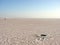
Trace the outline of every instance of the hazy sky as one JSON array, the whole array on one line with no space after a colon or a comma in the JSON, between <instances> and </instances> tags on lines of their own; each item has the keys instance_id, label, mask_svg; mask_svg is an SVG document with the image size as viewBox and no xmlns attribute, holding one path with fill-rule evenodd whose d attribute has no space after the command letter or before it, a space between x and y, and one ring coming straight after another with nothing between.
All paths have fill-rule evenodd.
<instances>
[{"instance_id":1,"label":"hazy sky","mask_svg":"<svg viewBox=\"0 0 60 45\"><path fill-rule=\"evenodd\" d=\"M60 1L56 0L49 0L51 1L47 0L0 0L0 17L4 17L13 18L17 17L15 18L60 18Z\"/></svg>"}]
</instances>

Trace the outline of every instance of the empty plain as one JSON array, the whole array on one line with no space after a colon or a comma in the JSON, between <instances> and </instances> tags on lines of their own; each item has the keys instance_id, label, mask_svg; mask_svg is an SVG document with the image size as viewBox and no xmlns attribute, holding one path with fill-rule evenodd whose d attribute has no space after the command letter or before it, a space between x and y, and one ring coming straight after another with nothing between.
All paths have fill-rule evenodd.
<instances>
[{"instance_id":1,"label":"empty plain","mask_svg":"<svg viewBox=\"0 0 60 45\"><path fill-rule=\"evenodd\" d=\"M60 19L0 19L0 45L60 45ZM37 41L36 42L37 37L34 35L38 34L36 35L45 34L49 36L47 37L51 36L53 39L48 38L48 40L40 41L41 40Z\"/></svg>"}]
</instances>

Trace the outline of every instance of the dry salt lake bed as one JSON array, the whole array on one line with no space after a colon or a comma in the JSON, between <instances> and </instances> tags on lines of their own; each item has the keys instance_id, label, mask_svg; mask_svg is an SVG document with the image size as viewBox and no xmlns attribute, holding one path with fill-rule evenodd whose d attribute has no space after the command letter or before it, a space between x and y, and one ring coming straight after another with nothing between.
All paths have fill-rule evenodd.
<instances>
[{"instance_id":1,"label":"dry salt lake bed","mask_svg":"<svg viewBox=\"0 0 60 45\"><path fill-rule=\"evenodd\" d=\"M1 18L0 21L0 45L60 45L60 19L7 19ZM44 38L42 42L41 38L42 40L41 34L45 34L47 36L45 37ZM38 39L39 37L39 41Z\"/></svg>"}]
</instances>

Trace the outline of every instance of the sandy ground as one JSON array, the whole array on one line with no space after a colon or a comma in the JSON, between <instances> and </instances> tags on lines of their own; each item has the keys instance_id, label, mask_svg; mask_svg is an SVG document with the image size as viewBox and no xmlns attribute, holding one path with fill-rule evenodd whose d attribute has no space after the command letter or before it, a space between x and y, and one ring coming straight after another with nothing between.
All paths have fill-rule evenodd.
<instances>
[{"instance_id":1,"label":"sandy ground","mask_svg":"<svg viewBox=\"0 0 60 45\"><path fill-rule=\"evenodd\" d=\"M0 45L56 45L60 45L60 34L59 36L60 32L60 19L0 19ZM54 35L51 37L55 39L54 40L50 39L42 41L38 40L40 41L36 41L37 37L36 38L35 34L39 35L43 33L48 35L49 34ZM56 43L57 43L58 44L56 44Z\"/></svg>"}]
</instances>

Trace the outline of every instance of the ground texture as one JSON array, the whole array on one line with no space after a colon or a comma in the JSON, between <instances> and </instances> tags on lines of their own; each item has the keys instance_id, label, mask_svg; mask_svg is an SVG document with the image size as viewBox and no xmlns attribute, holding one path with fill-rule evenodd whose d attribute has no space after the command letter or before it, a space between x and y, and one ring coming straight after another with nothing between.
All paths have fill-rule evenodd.
<instances>
[{"instance_id":1,"label":"ground texture","mask_svg":"<svg viewBox=\"0 0 60 45\"><path fill-rule=\"evenodd\" d=\"M60 36L58 36L60 33L60 19L0 19L0 45L60 45ZM49 40L51 39L47 40L43 41L44 42L38 41L39 42L36 41L37 37L36 39L35 34L40 35L41 33L55 35L53 36L54 40Z\"/></svg>"}]
</instances>

